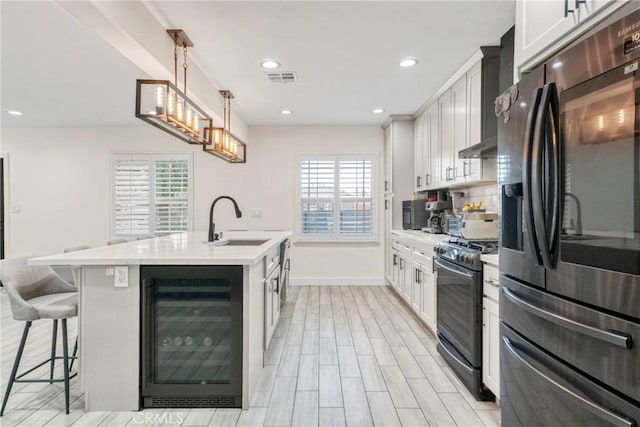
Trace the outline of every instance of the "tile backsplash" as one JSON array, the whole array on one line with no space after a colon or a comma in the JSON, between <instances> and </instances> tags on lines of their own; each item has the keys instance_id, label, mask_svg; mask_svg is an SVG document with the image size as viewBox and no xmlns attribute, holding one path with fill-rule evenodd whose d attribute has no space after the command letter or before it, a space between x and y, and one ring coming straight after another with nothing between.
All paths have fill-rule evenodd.
<instances>
[{"instance_id":1,"label":"tile backsplash","mask_svg":"<svg viewBox=\"0 0 640 427\"><path fill-rule=\"evenodd\" d=\"M458 188L450 190L450 193L460 192L464 193L464 197L457 197L453 194L454 200L454 209L458 209L460 210L467 204L481 202L483 208L487 210L487 212L499 212L499 199L498 184L490 184L488 185L464 188Z\"/></svg>"}]
</instances>

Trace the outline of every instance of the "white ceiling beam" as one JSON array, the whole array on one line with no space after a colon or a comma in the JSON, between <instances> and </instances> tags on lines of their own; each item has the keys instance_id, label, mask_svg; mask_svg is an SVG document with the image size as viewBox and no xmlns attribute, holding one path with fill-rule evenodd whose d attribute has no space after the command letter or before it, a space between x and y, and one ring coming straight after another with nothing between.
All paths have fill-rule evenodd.
<instances>
[{"instance_id":1,"label":"white ceiling beam","mask_svg":"<svg viewBox=\"0 0 640 427\"><path fill-rule=\"evenodd\" d=\"M89 29L105 40L115 49L152 78L174 80L173 51L174 45L165 28L141 1L67 1L61 0L56 2ZM217 87L196 65L188 61L188 96L214 118L214 125L221 127L224 107L223 99L217 92L221 89L234 89ZM245 141L248 136L248 127L244 120L232 111L233 133ZM182 52L180 48L178 62L178 75L179 87L182 87ZM194 49L197 49L197 40L194 40ZM182 28L187 34L189 28Z\"/></svg>"}]
</instances>

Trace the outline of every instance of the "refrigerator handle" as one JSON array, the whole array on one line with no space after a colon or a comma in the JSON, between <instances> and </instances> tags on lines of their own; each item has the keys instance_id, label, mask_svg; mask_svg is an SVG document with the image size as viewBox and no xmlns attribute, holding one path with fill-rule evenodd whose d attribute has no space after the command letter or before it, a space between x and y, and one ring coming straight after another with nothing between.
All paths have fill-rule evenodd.
<instances>
[{"instance_id":1,"label":"refrigerator handle","mask_svg":"<svg viewBox=\"0 0 640 427\"><path fill-rule=\"evenodd\" d=\"M549 232L549 247L551 263L551 267L554 268L558 257L559 235L560 211L560 198L562 183L560 170L561 166L561 160L559 123L559 104L557 88L554 83L549 83L550 97L550 105L549 117L550 137L547 142L550 155L551 175L552 180L550 188L552 192L551 218L549 218L550 227Z\"/></svg>"},{"instance_id":2,"label":"refrigerator handle","mask_svg":"<svg viewBox=\"0 0 640 427\"><path fill-rule=\"evenodd\" d=\"M531 187L533 215L534 229L539 251L544 267L548 268L552 268L552 261L550 251L549 237L547 232L548 222L546 217L543 184L544 153L546 148L548 130L548 117L550 108L552 91L556 86L552 83L547 83L543 88L541 97L540 106L537 113L536 123L533 134L533 142L531 164Z\"/></svg>"},{"instance_id":3,"label":"refrigerator handle","mask_svg":"<svg viewBox=\"0 0 640 427\"><path fill-rule=\"evenodd\" d=\"M524 146L523 163L523 179L524 215L528 233L529 243L537 261L538 265L542 265L542 261L535 229L533 207L532 176L533 139L536 127L536 121L542 93L542 88L537 88L534 93L526 125Z\"/></svg>"},{"instance_id":4,"label":"refrigerator handle","mask_svg":"<svg viewBox=\"0 0 640 427\"><path fill-rule=\"evenodd\" d=\"M587 397L577 393L561 384L541 371L526 359L528 357L519 352L507 336L503 336L502 339L504 347L508 353L520 363L536 374L536 375L544 380L559 392L573 400L577 406L604 421L616 427L633 427L637 425L634 420L623 414L619 414L604 406L602 406L592 401Z\"/></svg>"}]
</instances>

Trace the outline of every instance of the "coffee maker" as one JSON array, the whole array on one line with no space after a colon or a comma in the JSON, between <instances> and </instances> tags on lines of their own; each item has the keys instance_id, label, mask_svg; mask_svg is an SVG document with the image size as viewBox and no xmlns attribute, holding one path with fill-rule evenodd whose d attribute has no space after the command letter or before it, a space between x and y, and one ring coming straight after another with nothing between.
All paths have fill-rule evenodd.
<instances>
[{"instance_id":1,"label":"coffee maker","mask_svg":"<svg viewBox=\"0 0 640 427\"><path fill-rule=\"evenodd\" d=\"M446 216L451 213L452 207L451 199L449 199L446 191L437 191L437 199L434 201L427 201L426 206L427 214L428 218L426 227L422 228L422 231L428 232L434 234L441 234L446 232Z\"/></svg>"}]
</instances>

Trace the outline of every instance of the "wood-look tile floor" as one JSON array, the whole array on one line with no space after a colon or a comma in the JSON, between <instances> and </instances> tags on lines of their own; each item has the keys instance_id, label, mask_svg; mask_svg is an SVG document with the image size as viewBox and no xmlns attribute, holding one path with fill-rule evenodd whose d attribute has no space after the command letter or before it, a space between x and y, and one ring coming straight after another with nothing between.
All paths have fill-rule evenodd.
<instances>
[{"instance_id":1,"label":"wood-look tile floor","mask_svg":"<svg viewBox=\"0 0 640 427\"><path fill-rule=\"evenodd\" d=\"M142 425L181 426L491 426L500 425L499 411L494 403L476 401L458 380L437 352L434 336L412 314L390 288L377 286L324 286L320 287L291 287L273 340L265 356L265 368L248 410L230 409L187 409L147 410L139 412L83 412L84 397L78 390L77 378L71 382L71 413L65 416L63 387L59 384L16 384L10 397L6 413L0 420L1 426L138 426ZM11 318L7 297L2 289L0 321L1 392L2 397L24 324ZM48 358L51 330L51 321L34 322L24 357L24 367ZM75 337L76 325L70 322L70 337Z\"/></svg>"}]
</instances>

